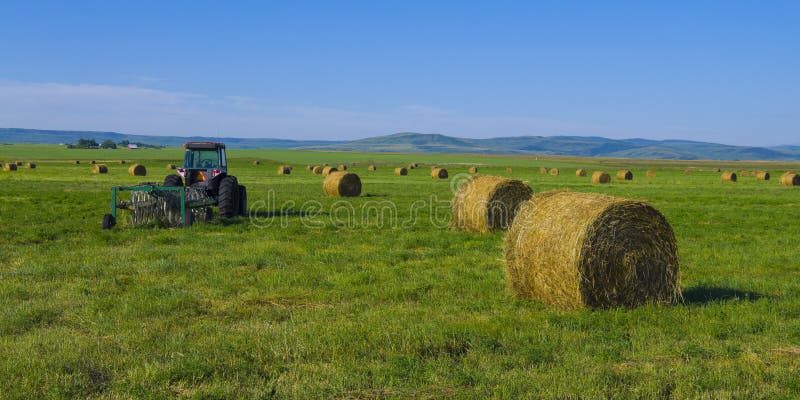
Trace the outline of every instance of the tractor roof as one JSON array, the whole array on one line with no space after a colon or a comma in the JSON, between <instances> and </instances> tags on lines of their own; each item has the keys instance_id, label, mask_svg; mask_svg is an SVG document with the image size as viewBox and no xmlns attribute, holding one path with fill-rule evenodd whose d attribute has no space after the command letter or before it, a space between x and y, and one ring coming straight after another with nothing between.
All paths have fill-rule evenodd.
<instances>
[{"instance_id":1,"label":"tractor roof","mask_svg":"<svg viewBox=\"0 0 800 400\"><path fill-rule=\"evenodd\" d=\"M225 144L218 142L187 142L182 146L186 149L214 149L225 148Z\"/></svg>"}]
</instances>

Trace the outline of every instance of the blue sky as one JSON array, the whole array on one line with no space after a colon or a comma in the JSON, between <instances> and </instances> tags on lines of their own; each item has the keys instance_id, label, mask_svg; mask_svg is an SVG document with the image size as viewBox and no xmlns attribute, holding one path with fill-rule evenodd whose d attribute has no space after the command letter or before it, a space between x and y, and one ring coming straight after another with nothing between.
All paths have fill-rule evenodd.
<instances>
[{"instance_id":1,"label":"blue sky","mask_svg":"<svg viewBox=\"0 0 800 400\"><path fill-rule=\"evenodd\" d=\"M346 139L409 131L468 137L579 135L619 138L690 139L749 145L800 144L800 2L709 1L663 2L637 1L577 2L349 1L303 2L19 2L0 2L0 127L118 131L143 134Z\"/></svg>"}]
</instances>

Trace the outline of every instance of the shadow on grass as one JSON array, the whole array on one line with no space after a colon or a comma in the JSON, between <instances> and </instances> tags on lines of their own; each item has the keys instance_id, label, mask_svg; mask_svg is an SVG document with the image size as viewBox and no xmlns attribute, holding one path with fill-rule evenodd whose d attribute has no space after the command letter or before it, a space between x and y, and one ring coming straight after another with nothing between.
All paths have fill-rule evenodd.
<instances>
[{"instance_id":1,"label":"shadow on grass","mask_svg":"<svg viewBox=\"0 0 800 400\"><path fill-rule=\"evenodd\" d=\"M733 300L751 301L755 301L766 296L753 292L723 287L702 285L690 288L683 292L684 303L688 305L702 305L714 302L721 302Z\"/></svg>"}]
</instances>

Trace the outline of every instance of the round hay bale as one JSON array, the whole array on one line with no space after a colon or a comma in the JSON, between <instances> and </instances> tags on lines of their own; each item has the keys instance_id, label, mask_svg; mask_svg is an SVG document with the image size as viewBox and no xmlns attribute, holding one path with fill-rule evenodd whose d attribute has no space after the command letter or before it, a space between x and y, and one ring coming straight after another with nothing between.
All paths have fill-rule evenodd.
<instances>
[{"instance_id":1,"label":"round hay bale","mask_svg":"<svg viewBox=\"0 0 800 400\"><path fill-rule=\"evenodd\" d=\"M513 220L520 205L531 198L533 193L531 188L519 180L514 180L495 176L479 175L471 178L460 185L452 201L451 206L453 219L451 224L453 228L464 231L487 233L493 231L506 230Z\"/></svg>"},{"instance_id":2,"label":"round hay bale","mask_svg":"<svg viewBox=\"0 0 800 400\"><path fill-rule=\"evenodd\" d=\"M16 161L16 165L19 166L23 166L24 163L21 161Z\"/></svg>"},{"instance_id":3,"label":"round hay bale","mask_svg":"<svg viewBox=\"0 0 800 400\"><path fill-rule=\"evenodd\" d=\"M81 163L80 160L75 160L75 164L77 165Z\"/></svg>"},{"instance_id":4,"label":"round hay bale","mask_svg":"<svg viewBox=\"0 0 800 400\"><path fill-rule=\"evenodd\" d=\"M96 164L92 165L92 172L96 174L104 174L108 172L108 167L104 164Z\"/></svg>"},{"instance_id":5,"label":"round hay bale","mask_svg":"<svg viewBox=\"0 0 800 400\"><path fill-rule=\"evenodd\" d=\"M251 163L255 166L257 166L261 164L261 161L259 160L255 160Z\"/></svg>"},{"instance_id":6,"label":"round hay bale","mask_svg":"<svg viewBox=\"0 0 800 400\"><path fill-rule=\"evenodd\" d=\"M506 173L508 174L512 174L513 172L512 168L508 167L506 169Z\"/></svg>"},{"instance_id":7,"label":"round hay bale","mask_svg":"<svg viewBox=\"0 0 800 400\"><path fill-rule=\"evenodd\" d=\"M120 164L124 164L122 165L126 164L126 161L125 160L120 160Z\"/></svg>"},{"instance_id":8,"label":"round hay bale","mask_svg":"<svg viewBox=\"0 0 800 400\"><path fill-rule=\"evenodd\" d=\"M691 169L685 169L683 173L685 174L683 175L691 175L693 174L693 170Z\"/></svg>"},{"instance_id":9,"label":"round hay bale","mask_svg":"<svg viewBox=\"0 0 800 400\"><path fill-rule=\"evenodd\" d=\"M540 167L539 170L540 174L546 174L548 173L548 169L545 167Z\"/></svg>"},{"instance_id":10,"label":"round hay bale","mask_svg":"<svg viewBox=\"0 0 800 400\"><path fill-rule=\"evenodd\" d=\"M177 168L175 164L167 164L166 167L166 169L171 170L175 170Z\"/></svg>"},{"instance_id":11,"label":"round hay bale","mask_svg":"<svg viewBox=\"0 0 800 400\"><path fill-rule=\"evenodd\" d=\"M431 177L434 179L447 179L448 177L448 172L446 169L442 168L435 168L435 169L431 171Z\"/></svg>"},{"instance_id":12,"label":"round hay bale","mask_svg":"<svg viewBox=\"0 0 800 400\"><path fill-rule=\"evenodd\" d=\"M327 177L330 173L339 171L334 167L329 166L325 166L322 170L322 174Z\"/></svg>"},{"instance_id":13,"label":"round hay bale","mask_svg":"<svg viewBox=\"0 0 800 400\"><path fill-rule=\"evenodd\" d=\"M751 172L743 170L739 172L739 176L744 177L749 177Z\"/></svg>"},{"instance_id":14,"label":"round hay bale","mask_svg":"<svg viewBox=\"0 0 800 400\"><path fill-rule=\"evenodd\" d=\"M770 176L769 172L764 171L760 171L756 173L756 178L759 180L770 180Z\"/></svg>"},{"instance_id":15,"label":"round hay bale","mask_svg":"<svg viewBox=\"0 0 800 400\"><path fill-rule=\"evenodd\" d=\"M408 170L404 167L398 167L394 169L394 174L397 176L405 176L408 174Z\"/></svg>"},{"instance_id":16,"label":"round hay bale","mask_svg":"<svg viewBox=\"0 0 800 400\"><path fill-rule=\"evenodd\" d=\"M417 168L419 167L419 163L412 163L409 165L414 167L412 168Z\"/></svg>"},{"instance_id":17,"label":"round hay bale","mask_svg":"<svg viewBox=\"0 0 800 400\"><path fill-rule=\"evenodd\" d=\"M557 176L559 175L559 171L558 168L551 168L548 173L553 176Z\"/></svg>"},{"instance_id":18,"label":"round hay bale","mask_svg":"<svg viewBox=\"0 0 800 400\"><path fill-rule=\"evenodd\" d=\"M719 168L717 168L715 172L719 173L723 171Z\"/></svg>"},{"instance_id":19,"label":"round hay bale","mask_svg":"<svg viewBox=\"0 0 800 400\"><path fill-rule=\"evenodd\" d=\"M618 180L631 180L633 179L633 175L631 171L627 170L621 170L617 171L616 176Z\"/></svg>"},{"instance_id":20,"label":"round hay bale","mask_svg":"<svg viewBox=\"0 0 800 400\"><path fill-rule=\"evenodd\" d=\"M584 169L577 169L575 175L578 177L583 177L587 176L587 171Z\"/></svg>"},{"instance_id":21,"label":"round hay bale","mask_svg":"<svg viewBox=\"0 0 800 400\"><path fill-rule=\"evenodd\" d=\"M656 176L656 172L652 170L648 170L646 173L647 177L654 177Z\"/></svg>"},{"instance_id":22,"label":"round hay bale","mask_svg":"<svg viewBox=\"0 0 800 400\"><path fill-rule=\"evenodd\" d=\"M90 163L91 164L93 165L97 163L96 162L95 160L91 160Z\"/></svg>"},{"instance_id":23,"label":"round hay bale","mask_svg":"<svg viewBox=\"0 0 800 400\"><path fill-rule=\"evenodd\" d=\"M787 186L800 186L800 175L794 173L788 172L781 176L780 181L781 184Z\"/></svg>"},{"instance_id":24,"label":"round hay bale","mask_svg":"<svg viewBox=\"0 0 800 400\"><path fill-rule=\"evenodd\" d=\"M289 166L285 165L279 165L277 171L278 175L287 175L291 174L291 169Z\"/></svg>"},{"instance_id":25,"label":"round hay bale","mask_svg":"<svg viewBox=\"0 0 800 400\"><path fill-rule=\"evenodd\" d=\"M31 169L36 169L36 164L31 162L27 162L29 163L26 163L26 168Z\"/></svg>"},{"instance_id":26,"label":"round hay bale","mask_svg":"<svg viewBox=\"0 0 800 400\"><path fill-rule=\"evenodd\" d=\"M721 176L721 180L724 182L736 182L737 180L737 174L734 172L729 172L725 171L727 172L723 172Z\"/></svg>"},{"instance_id":27,"label":"round hay bale","mask_svg":"<svg viewBox=\"0 0 800 400\"><path fill-rule=\"evenodd\" d=\"M327 196L334 197L357 197L361 194L362 186L360 179L357 174L344 171L338 171L334 170L326 176L323 185L324 192Z\"/></svg>"},{"instance_id":28,"label":"round hay bale","mask_svg":"<svg viewBox=\"0 0 800 400\"><path fill-rule=\"evenodd\" d=\"M468 173L472 174L476 174L478 172L478 168L474 166L472 166L468 168Z\"/></svg>"},{"instance_id":29,"label":"round hay bale","mask_svg":"<svg viewBox=\"0 0 800 400\"><path fill-rule=\"evenodd\" d=\"M408 170L412 170L416 168L417 168L413 163L412 164L408 164L407 167Z\"/></svg>"},{"instance_id":30,"label":"round hay bale","mask_svg":"<svg viewBox=\"0 0 800 400\"><path fill-rule=\"evenodd\" d=\"M306 165L306 170L313 171L313 166L311 165Z\"/></svg>"},{"instance_id":31,"label":"round hay bale","mask_svg":"<svg viewBox=\"0 0 800 400\"><path fill-rule=\"evenodd\" d=\"M510 287L520 296L565 309L617 307L633 307L650 303L671 303L680 299L678 248L672 228L661 213L645 203L599 194L556 191L534 195L531 200L522 204L505 237L505 257Z\"/></svg>"},{"instance_id":32,"label":"round hay bale","mask_svg":"<svg viewBox=\"0 0 800 400\"><path fill-rule=\"evenodd\" d=\"M369 170L367 171L376 171L376 166L374 164L370 164L367 169Z\"/></svg>"},{"instance_id":33,"label":"round hay bale","mask_svg":"<svg viewBox=\"0 0 800 400\"><path fill-rule=\"evenodd\" d=\"M3 166L3 171L16 171L18 168L19 167L15 164L17 163L4 163Z\"/></svg>"},{"instance_id":34,"label":"round hay bale","mask_svg":"<svg viewBox=\"0 0 800 400\"><path fill-rule=\"evenodd\" d=\"M595 171L592 176L592 183L599 184L606 184L611 182L611 179L610 174L607 173L602 171Z\"/></svg>"},{"instance_id":35,"label":"round hay bale","mask_svg":"<svg viewBox=\"0 0 800 400\"><path fill-rule=\"evenodd\" d=\"M145 166L140 164L134 164L129 167L128 172L129 176L146 176L147 172Z\"/></svg>"},{"instance_id":36,"label":"round hay bale","mask_svg":"<svg viewBox=\"0 0 800 400\"><path fill-rule=\"evenodd\" d=\"M312 172L317 175L321 175L323 170L323 167L321 166L315 166L312 168Z\"/></svg>"},{"instance_id":37,"label":"round hay bale","mask_svg":"<svg viewBox=\"0 0 800 400\"><path fill-rule=\"evenodd\" d=\"M347 169L347 165L343 164L340 164L337 168L338 171L346 171Z\"/></svg>"}]
</instances>

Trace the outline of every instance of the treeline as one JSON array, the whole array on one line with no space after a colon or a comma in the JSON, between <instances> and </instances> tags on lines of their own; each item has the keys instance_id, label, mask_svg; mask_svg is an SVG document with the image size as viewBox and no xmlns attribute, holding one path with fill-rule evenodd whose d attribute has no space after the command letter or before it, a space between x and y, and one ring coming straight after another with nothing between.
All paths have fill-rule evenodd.
<instances>
[{"instance_id":1,"label":"treeline","mask_svg":"<svg viewBox=\"0 0 800 400\"><path fill-rule=\"evenodd\" d=\"M119 147L125 148L132 144L140 148L149 148L160 149L165 146L154 145L138 142L132 142L128 140L123 140L117 143L109 139L106 140L99 144L95 139L87 138L81 138L74 144L66 144L67 148L88 149L116 149Z\"/></svg>"}]
</instances>

